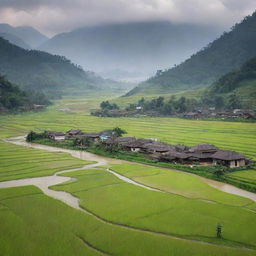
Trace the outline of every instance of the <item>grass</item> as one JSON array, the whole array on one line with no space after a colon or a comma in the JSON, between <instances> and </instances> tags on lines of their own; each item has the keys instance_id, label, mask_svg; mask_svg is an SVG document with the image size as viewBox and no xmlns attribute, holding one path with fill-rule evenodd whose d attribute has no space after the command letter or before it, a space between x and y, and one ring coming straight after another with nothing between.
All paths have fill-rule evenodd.
<instances>
[{"instance_id":1,"label":"grass","mask_svg":"<svg viewBox=\"0 0 256 256\"><path fill-rule=\"evenodd\" d=\"M0 141L0 181L4 181L25 178L37 177L51 175L58 171L78 168L90 163L82 160L71 157L68 153L52 153L41 150L31 149L20 146L10 144L6 142Z\"/></svg>"},{"instance_id":2,"label":"grass","mask_svg":"<svg viewBox=\"0 0 256 256\"><path fill-rule=\"evenodd\" d=\"M88 170L84 172L74 172L64 175L77 178L76 182L54 186L54 189L67 191L80 198L80 203L82 207L107 220L116 223L162 233L172 234L183 237L206 241L216 242L215 235L215 228L217 223L221 223L225 228L224 238L230 243L240 243L256 245L255 235L256 229L255 214L242 207L233 206L199 200L169 193L163 193L152 191L126 183L104 170ZM233 196L233 205L246 205L254 202L243 198ZM212 193L216 192L213 188ZM192 183L191 187L196 185ZM224 197L226 193L222 193ZM219 193L216 193L217 198Z\"/></svg>"},{"instance_id":3,"label":"grass","mask_svg":"<svg viewBox=\"0 0 256 256\"><path fill-rule=\"evenodd\" d=\"M237 180L242 182L251 184L256 185L256 169L253 169L249 170L239 171L233 172L227 175L230 179Z\"/></svg>"},{"instance_id":4,"label":"grass","mask_svg":"<svg viewBox=\"0 0 256 256\"><path fill-rule=\"evenodd\" d=\"M190 120L174 118L156 118L152 117L134 118L103 118L91 116L87 113L88 109L77 110L77 105L72 112L61 112L56 110L64 106L73 106L63 101L58 105L52 106L46 111L38 113L26 113L15 116L1 116L0 137L5 137L24 134L32 130L40 131L45 130L49 130L66 131L72 128L79 128L85 131L99 131L105 129L109 129L118 126L128 131L128 136L132 136L148 138L157 138L161 141L173 144L185 144L190 146L200 143L209 143L224 149L237 151L245 155L250 158L256 159L256 123L227 122L217 121ZM89 107L93 107L92 101Z\"/></svg>"},{"instance_id":5,"label":"grass","mask_svg":"<svg viewBox=\"0 0 256 256\"><path fill-rule=\"evenodd\" d=\"M215 255L255 255L255 251L222 247L221 243L239 247L248 244L255 246L255 214L245 209L246 207L256 211L255 204L246 205L247 199L228 195L203 185L200 178L186 174L166 173L159 173L151 178L145 175L145 170L136 168L135 172L128 174L139 182L165 189L168 193L157 193L125 183L103 170L78 171L69 175L76 177L79 181L62 185L57 188L71 192L80 198L81 205L107 220L138 228L158 231L182 237L215 243L218 245L212 245L174 239L173 238L130 230L102 222L89 215L71 208L61 202L48 197L35 187L0 189L0 255L101 255L93 247L112 255ZM237 151L256 160L256 123L249 123L187 120L174 118L99 118L89 116L89 110L96 107L105 98L101 96L97 99L85 98L65 98L42 112L1 116L0 131L0 138L23 135L31 130L41 131L46 130L66 131L72 128L79 128L85 131L99 131L117 126L127 130L129 136L156 138L167 143L193 145L199 143L212 143L219 147ZM86 163L63 153L48 153L44 151L21 147L0 141L0 181L5 180L50 175L59 170L78 168ZM254 170L230 173L230 178L237 178L254 182ZM219 221L224 226L223 239L219 240L214 238L216 225ZM216 204L195 199L200 196L207 200L216 200ZM124 168L113 166L119 172L129 170L130 166ZM183 185L175 182L175 180L182 180ZM64 108L69 108L68 112L59 110ZM152 168L152 174L160 168Z\"/></svg>"},{"instance_id":6,"label":"grass","mask_svg":"<svg viewBox=\"0 0 256 256\"><path fill-rule=\"evenodd\" d=\"M113 225L102 222L89 215L73 209L58 201L43 195L41 191L34 187L20 187L22 188L0 189L0 217L1 221L0 244L0 250L2 255L18 256L27 255L61 255L65 256L78 255L128 255L142 256L169 255L204 255L206 251L209 256L222 255L238 256L243 255L247 256L255 255L255 251L238 248L229 248L207 244L202 244L191 241L178 240L162 236L129 230ZM106 253L101 253L95 250L96 249Z\"/></svg>"},{"instance_id":7,"label":"grass","mask_svg":"<svg viewBox=\"0 0 256 256\"><path fill-rule=\"evenodd\" d=\"M143 165L133 164L121 164L119 165L114 165L111 167L114 171L131 179L142 184L168 192L185 196L186 197L196 199L201 199L236 206L244 206L253 202L249 199L245 198L236 196L231 194L225 193L206 184L200 177L186 173L178 171L172 170L167 170Z\"/></svg>"}]
</instances>

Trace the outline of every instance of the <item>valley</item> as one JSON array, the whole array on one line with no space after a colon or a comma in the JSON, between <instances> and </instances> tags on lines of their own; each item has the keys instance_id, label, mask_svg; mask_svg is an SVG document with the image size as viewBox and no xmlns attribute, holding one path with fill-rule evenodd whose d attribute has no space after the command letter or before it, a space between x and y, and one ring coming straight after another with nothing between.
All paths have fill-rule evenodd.
<instances>
[{"instance_id":1,"label":"valley","mask_svg":"<svg viewBox=\"0 0 256 256\"><path fill-rule=\"evenodd\" d=\"M50 229L62 226L66 231L56 232L54 242L42 237L46 235L47 229L37 235L33 234L33 239L40 239L41 245L35 242L37 253L43 252L44 244L50 245L51 250L61 252L65 255L71 255L85 251L94 255L114 254L131 255L131 250L137 250L136 255L144 255L145 251L150 255L163 255L169 250L177 250L178 255L183 255L187 249L192 255L196 255L207 248L208 255L215 255L218 250L218 255L255 255L253 229L241 231L241 226L254 222L255 203L247 198L229 194L211 187L198 177L190 174L153 167L110 160L102 161L100 166L90 167L90 161L96 161L100 157L78 159L59 153L53 153L69 150L57 149L48 153L43 151L11 144L7 140L3 140L0 155L1 161L1 181L17 179L17 184L22 185L22 179L33 177L44 180L47 176L59 173L60 182L66 182L49 188L52 190L63 191L79 199L77 203L81 209L85 209L90 213L83 213L69 207L64 203L46 196L39 189L32 186L0 189L2 210L0 214L0 218L6 220L3 228L12 230L11 235L17 235L21 227L26 233L25 237L29 239L34 231L25 224L33 211L35 217L29 220L30 224L37 223L38 229L42 230L39 223L47 223ZM2 121L0 129L2 139L26 134L30 130L39 130L48 129L65 131L72 128L80 127L88 131L106 129L116 125L124 128L128 131L128 135L135 135L139 137L157 137L164 141L191 144L207 141L225 148L236 150L251 157L255 157L255 123L241 123L206 121L194 121L172 118L98 118L90 116L89 111L100 102L89 97L58 100L45 111L34 113L25 113L14 116L2 116ZM162 193L148 190L126 182L107 172L105 168L110 168L116 172L141 184L165 191ZM223 235L225 239L221 240L214 238L215 226L220 221L225 228ZM5 239L5 246L0 250L11 253L16 247L8 235ZM25 223L21 223L5 210L7 206L15 211ZM72 241L72 251L68 245L56 247L56 242L60 245L64 242L63 235ZM45 203L49 204L47 216L52 216L49 220L40 217L44 212L43 208ZM251 177L250 171L242 171L236 175L245 179ZM127 236L126 245L120 246L119 234ZM234 216L234 206L237 214L237 227L228 216ZM138 241L143 241L142 251L138 250L134 238ZM106 232L112 232L107 245L106 243ZM15 198L19 199L26 209L20 207ZM194 136L202 132L204 129L205 137ZM70 227L77 236L70 237ZM70 108L66 113L58 110L62 108ZM39 159L45 159L48 164L44 166ZM167 243L169 246L160 249L162 243ZM207 212L208 218L198 217ZM154 125L156 120L161 121L161 125ZM189 209L194 209L193 219L191 215ZM33 253L34 247L25 248ZM59 221L53 223L49 222L51 218ZM239 226L241 237L236 235ZM19 229L12 228L15 222ZM77 224L69 222L75 219ZM153 247L149 241L155 241ZM7 243L13 250L7 249ZM54 178L49 184L54 185ZM36 168L36 162L41 164ZM172 211L169 205L175 207ZM82 228L78 223L84 223ZM95 228L99 231L92 233ZM42 150L45 146L39 146ZM73 178L68 181L67 177ZM40 215L36 209L40 210ZM59 209L57 213L54 209ZM197 227L192 222L197 223ZM181 222L176 221L180 218Z\"/></svg>"}]
</instances>

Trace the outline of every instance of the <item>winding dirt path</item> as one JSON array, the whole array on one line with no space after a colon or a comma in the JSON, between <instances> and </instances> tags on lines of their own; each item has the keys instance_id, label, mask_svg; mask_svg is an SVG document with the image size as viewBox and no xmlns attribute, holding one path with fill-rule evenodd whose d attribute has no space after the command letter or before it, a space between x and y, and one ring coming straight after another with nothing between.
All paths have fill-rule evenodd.
<instances>
[{"instance_id":1,"label":"winding dirt path","mask_svg":"<svg viewBox=\"0 0 256 256\"><path fill-rule=\"evenodd\" d=\"M68 170L60 171L50 176L23 179L0 182L0 188L7 188L31 185L37 186L39 188L47 195L53 198L57 199L74 208L92 216L101 222L107 224L124 228L129 230L167 237L173 239L186 241L193 242L201 244L208 244L220 247L233 248L237 246L231 246L221 245L209 242L206 242L198 240L188 239L181 237L173 235L145 229L141 229L121 224L108 221L84 208L80 207L79 202L80 199L76 197L71 194L64 191L57 191L49 189L50 186L57 185L69 181L73 180L73 178L62 176L58 176L64 173L95 168L105 166L111 164L130 163L126 161L103 157L88 152L82 151L71 150L49 146L38 144L34 144L25 142L24 136L19 137L4 139L5 142L11 143L17 145L48 151L49 152L61 152L68 153L77 158L88 161L95 161L96 163L83 166L84 167ZM111 173L120 179L131 184L142 187L146 189L154 191L163 193L164 191L149 187L142 184L136 182L109 169L106 170ZM240 246L236 248L247 250L254 250L249 248Z\"/></svg>"}]
</instances>

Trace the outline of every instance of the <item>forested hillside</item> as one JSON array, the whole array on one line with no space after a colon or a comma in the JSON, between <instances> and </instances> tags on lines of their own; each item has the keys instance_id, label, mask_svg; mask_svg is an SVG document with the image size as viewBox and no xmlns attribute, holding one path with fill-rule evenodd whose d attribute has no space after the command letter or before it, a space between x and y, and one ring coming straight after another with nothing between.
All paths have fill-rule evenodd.
<instances>
[{"instance_id":1,"label":"forested hillside","mask_svg":"<svg viewBox=\"0 0 256 256\"><path fill-rule=\"evenodd\" d=\"M248 61L244 64L243 64L241 68L227 74L223 76L216 82L211 86L211 91L217 93L227 93L231 92L240 87L244 87L246 82L250 83L256 87L256 56Z\"/></svg>"},{"instance_id":2,"label":"forested hillside","mask_svg":"<svg viewBox=\"0 0 256 256\"><path fill-rule=\"evenodd\" d=\"M224 97L228 97L228 95L235 95L236 101L240 101L240 106L244 108L252 108L256 109L256 57L254 57L241 66L241 68L228 73L223 76L219 79L211 86L206 90L205 95L209 98L213 99L217 97L217 98Z\"/></svg>"},{"instance_id":3,"label":"forested hillside","mask_svg":"<svg viewBox=\"0 0 256 256\"><path fill-rule=\"evenodd\" d=\"M162 72L163 71L158 71L156 76L141 84L130 92L127 95L137 94L175 92L197 88L205 87L209 85L225 74L235 69L239 68L242 64L253 56L256 56L256 12L252 15L245 18L241 23L234 26L230 32L226 33L203 49L181 64L169 70Z\"/></svg>"},{"instance_id":4,"label":"forested hillside","mask_svg":"<svg viewBox=\"0 0 256 256\"><path fill-rule=\"evenodd\" d=\"M38 104L49 105L50 103L45 97L43 94L30 91L31 92L26 92L20 89L18 86L14 85L7 80L2 76L0 74L0 113L3 112L10 111L25 110L29 110L33 108L33 104Z\"/></svg>"},{"instance_id":5,"label":"forested hillside","mask_svg":"<svg viewBox=\"0 0 256 256\"><path fill-rule=\"evenodd\" d=\"M96 77L92 72L86 72L81 68L73 64L67 59L65 57L53 55L44 52L33 50L26 50L11 44L6 40L0 37L0 73L4 75L12 82L19 85L24 89L28 90L30 89L47 93L55 96L62 93L66 89L71 89L92 90L97 89L96 84L102 82L102 78Z\"/></svg>"}]
</instances>

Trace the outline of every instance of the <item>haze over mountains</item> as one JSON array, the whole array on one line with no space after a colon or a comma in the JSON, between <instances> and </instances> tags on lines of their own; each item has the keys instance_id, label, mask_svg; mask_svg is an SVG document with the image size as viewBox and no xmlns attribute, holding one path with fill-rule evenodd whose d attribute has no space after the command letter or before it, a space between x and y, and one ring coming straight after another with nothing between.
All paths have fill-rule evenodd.
<instances>
[{"instance_id":1,"label":"haze over mountains","mask_svg":"<svg viewBox=\"0 0 256 256\"><path fill-rule=\"evenodd\" d=\"M8 40L12 43L24 48L28 49L29 48L36 48L49 39L49 38L30 26L23 26L13 27L8 24L0 24L0 34L2 34L2 38L3 37Z\"/></svg>"},{"instance_id":2,"label":"haze over mountains","mask_svg":"<svg viewBox=\"0 0 256 256\"><path fill-rule=\"evenodd\" d=\"M63 55L72 60L73 62L83 66L86 70L92 70L106 77L118 79L127 78L144 79L155 73L157 69L167 68L179 63L220 35L220 31L214 27L186 24L175 24L168 22L142 22L85 27L67 33L63 33L56 36L44 43L39 49L55 54Z\"/></svg>"},{"instance_id":3,"label":"haze over mountains","mask_svg":"<svg viewBox=\"0 0 256 256\"><path fill-rule=\"evenodd\" d=\"M235 69L238 69L245 62L256 55L256 12L252 16L248 16L239 24L235 25L231 31L222 35L221 37L210 44L202 50L195 54L178 66L163 72L158 72L157 75L142 83L127 94L127 95L140 94L153 94L171 92L176 92L186 90L190 90L198 88L206 87L212 84L212 83L223 75Z\"/></svg>"},{"instance_id":4,"label":"haze over mountains","mask_svg":"<svg viewBox=\"0 0 256 256\"><path fill-rule=\"evenodd\" d=\"M32 90L46 93L52 96L60 96L64 90L68 90L71 92L75 92L79 90L97 90L107 84L104 80L94 75L94 73L88 72L73 64L67 59L65 57L53 55L44 52L33 50L26 50L12 44L6 40L0 37L0 75L4 75L11 82L16 84L27 90Z\"/></svg>"}]
</instances>

